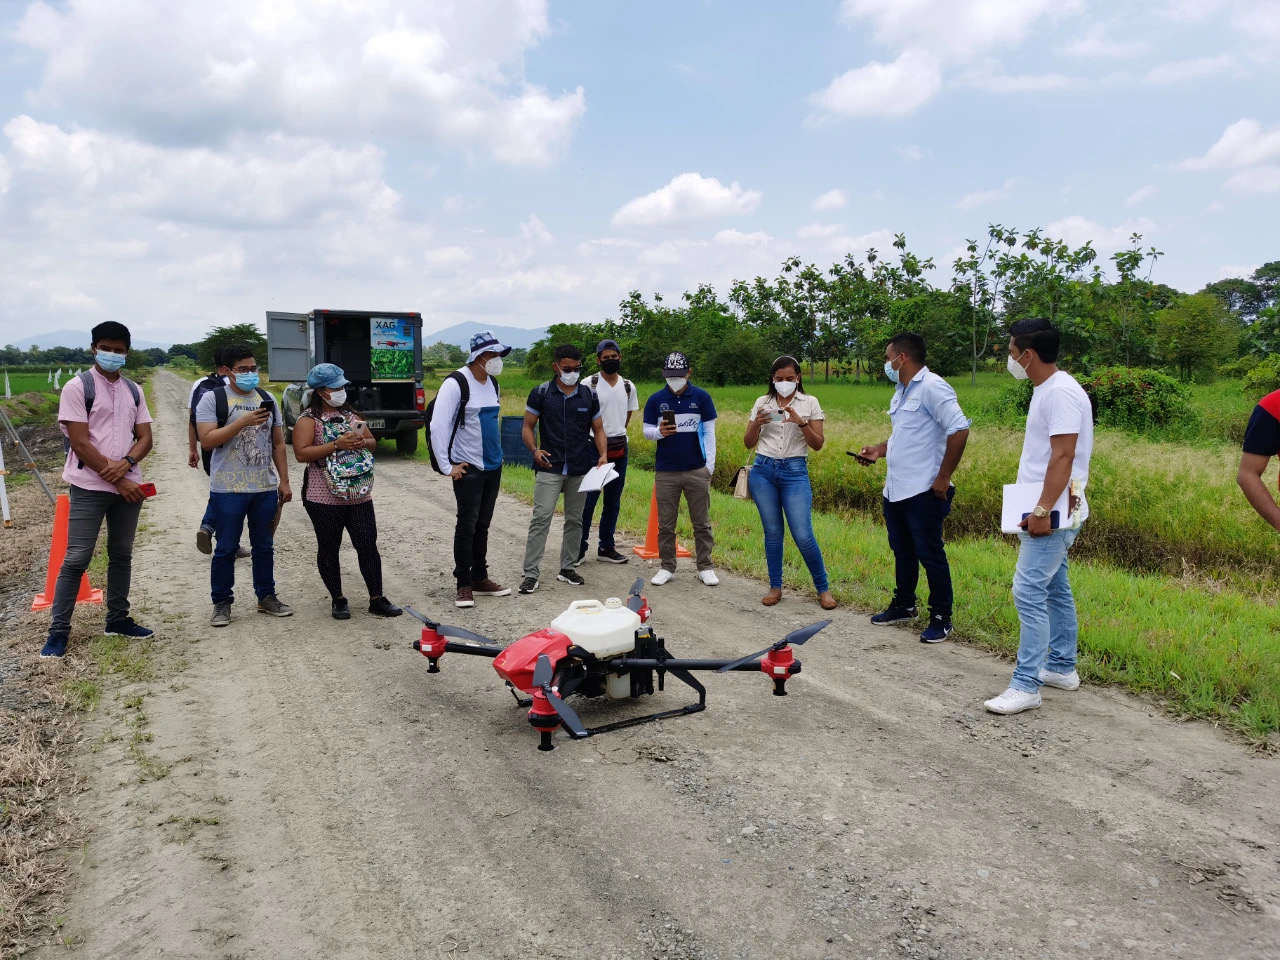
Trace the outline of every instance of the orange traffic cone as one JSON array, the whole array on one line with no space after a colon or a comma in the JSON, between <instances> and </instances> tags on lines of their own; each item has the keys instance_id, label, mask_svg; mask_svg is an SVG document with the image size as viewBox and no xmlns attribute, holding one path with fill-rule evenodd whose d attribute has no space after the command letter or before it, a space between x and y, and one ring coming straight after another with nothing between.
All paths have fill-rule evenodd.
<instances>
[{"instance_id":1,"label":"orange traffic cone","mask_svg":"<svg viewBox=\"0 0 1280 960\"><path fill-rule=\"evenodd\" d=\"M68 541L69 513L69 498L67 494L59 494L56 499L54 524L44 593L36 594L32 604L32 611L40 611L50 608L53 604L56 584L66 553ZM102 603L103 598L101 589L92 589L86 573L82 578L76 602L98 604Z\"/></svg>"},{"instance_id":2,"label":"orange traffic cone","mask_svg":"<svg viewBox=\"0 0 1280 960\"><path fill-rule=\"evenodd\" d=\"M645 559L654 559L659 558L658 539L658 514L656 500L656 484L651 494L651 503L645 545L633 547L633 552L638 556ZM688 550L680 546L677 541L675 556L685 558L692 556Z\"/></svg>"}]
</instances>

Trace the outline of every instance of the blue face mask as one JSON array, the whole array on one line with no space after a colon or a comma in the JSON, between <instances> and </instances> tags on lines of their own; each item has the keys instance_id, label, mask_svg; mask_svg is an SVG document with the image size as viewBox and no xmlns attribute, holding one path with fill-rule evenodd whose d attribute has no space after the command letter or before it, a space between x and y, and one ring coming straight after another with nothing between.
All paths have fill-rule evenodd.
<instances>
[{"instance_id":1,"label":"blue face mask","mask_svg":"<svg viewBox=\"0 0 1280 960\"><path fill-rule=\"evenodd\" d=\"M115 372L123 368L127 361L127 355L104 351L95 351L94 355L96 363L103 371L110 372Z\"/></svg>"},{"instance_id":2,"label":"blue face mask","mask_svg":"<svg viewBox=\"0 0 1280 960\"><path fill-rule=\"evenodd\" d=\"M893 368L891 361L886 361L884 365L884 371L885 375L892 383L897 384L899 383L899 374L897 370Z\"/></svg>"},{"instance_id":3,"label":"blue face mask","mask_svg":"<svg viewBox=\"0 0 1280 960\"><path fill-rule=\"evenodd\" d=\"M255 390L259 384L259 375L256 371L251 373L238 373L234 374L237 387L242 391L249 392Z\"/></svg>"}]
</instances>

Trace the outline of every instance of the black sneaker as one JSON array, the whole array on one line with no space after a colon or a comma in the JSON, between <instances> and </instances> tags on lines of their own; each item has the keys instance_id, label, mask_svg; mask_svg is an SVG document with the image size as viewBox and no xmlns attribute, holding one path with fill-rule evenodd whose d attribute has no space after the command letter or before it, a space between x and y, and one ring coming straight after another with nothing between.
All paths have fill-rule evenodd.
<instances>
[{"instance_id":1,"label":"black sneaker","mask_svg":"<svg viewBox=\"0 0 1280 960\"><path fill-rule=\"evenodd\" d=\"M531 577L527 577L522 580L518 589L518 594L531 594L537 590L539 586L539 580Z\"/></svg>"},{"instance_id":2,"label":"black sneaker","mask_svg":"<svg viewBox=\"0 0 1280 960\"><path fill-rule=\"evenodd\" d=\"M224 627L228 626L231 620L231 602L221 602L215 604L213 613L210 622L211 626L216 627Z\"/></svg>"},{"instance_id":3,"label":"black sneaker","mask_svg":"<svg viewBox=\"0 0 1280 960\"><path fill-rule=\"evenodd\" d=\"M201 525L197 532L196 541L197 548L202 554L211 555L213 550L213 540L214 530L212 527Z\"/></svg>"},{"instance_id":4,"label":"black sneaker","mask_svg":"<svg viewBox=\"0 0 1280 960\"><path fill-rule=\"evenodd\" d=\"M369 605L369 613L374 616L386 618L397 617L403 614L402 609L392 603L384 596L371 598Z\"/></svg>"},{"instance_id":5,"label":"black sneaker","mask_svg":"<svg viewBox=\"0 0 1280 960\"><path fill-rule=\"evenodd\" d=\"M338 620L349 620L351 617L348 600L344 597L340 597L332 600L331 607L331 611L333 619Z\"/></svg>"},{"instance_id":6,"label":"black sneaker","mask_svg":"<svg viewBox=\"0 0 1280 960\"><path fill-rule=\"evenodd\" d=\"M292 616L294 612L292 608L282 602L274 595L269 595L258 600L257 608L258 612L277 617L288 617Z\"/></svg>"},{"instance_id":7,"label":"black sneaker","mask_svg":"<svg viewBox=\"0 0 1280 960\"><path fill-rule=\"evenodd\" d=\"M929 624L921 634L919 640L923 643L936 643L944 641L953 628L950 620L937 615L931 617Z\"/></svg>"},{"instance_id":8,"label":"black sneaker","mask_svg":"<svg viewBox=\"0 0 1280 960\"><path fill-rule=\"evenodd\" d=\"M918 612L916 606L902 607L892 605L885 610L869 618L874 625L890 625L912 621L917 618Z\"/></svg>"},{"instance_id":9,"label":"black sneaker","mask_svg":"<svg viewBox=\"0 0 1280 960\"><path fill-rule=\"evenodd\" d=\"M49 632L46 643L40 653L40 657L45 659L56 658L61 658L65 655L68 644L69 636L68 632L54 631Z\"/></svg>"},{"instance_id":10,"label":"black sneaker","mask_svg":"<svg viewBox=\"0 0 1280 960\"><path fill-rule=\"evenodd\" d=\"M557 575L557 580L577 586L581 586L585 585L585 581L573 568L566 568L559 571Z\"/></svg>"},{"instance_id":11,"label":"black sneaker","mask_svg":"<svg viewBox=\"0 0 1280 960\"><path fill-rule=\"evenodd\" d=\"M607 551L603 550L597 552L597 561L617 564L624 564L629 562L629 558L619 553L615 549Z\"/></svg>"},{"instance_id":12,"label":"black sneaker","mask_svg":"<svg viewBox=\"0 0 1280 960\"><path fill-rule=\"evenodd\" d=\"M131 618L127 617L121 620L112 622L107 624L104 631L104 636L118 636L133 639L143 639L154 636L154 631L138 624Z\"/></svg>"},{"instance_id":13,"label":"black sneaker","mask_svg":"<svg viewBox=\"0 0 1280 960\"><path fill-rule=\"evenodd\" d=\"M574 567L578 567L584 563L587 555L587 551L584 547L572 565Z\"/></svg>"}]
</instances>

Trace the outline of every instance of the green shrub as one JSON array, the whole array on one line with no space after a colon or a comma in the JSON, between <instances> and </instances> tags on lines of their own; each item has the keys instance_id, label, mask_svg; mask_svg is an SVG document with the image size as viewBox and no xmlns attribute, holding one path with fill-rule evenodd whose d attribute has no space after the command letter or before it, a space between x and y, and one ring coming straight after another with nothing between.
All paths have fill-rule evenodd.
<instances>
[{"instance_id":1,"label":"green shrub","mask_svg":"<svg viewBox=\"0 0 1280 960\"><path fill-rule=\"evenodd\" d=\"M1217 371L1220 376L1233 379L1242 380L1259 365L1262 358L1254 354L1246 353L1234 360L1220 365Z\"/></svg>"},{"instance_id":2,"label":"green shrub","mask_svg":"<svg viewBox=\"0 0 1280 960\"><path fill-rule=\"evenodd\" d=\"M982 405L982 411L994 422L1012 426L1022 426L1025 422L1032 396L1033 386L1030 380L1011 380L1002 386L995 396Z\"/></svg>"},{"instance_id":3,"label":"green shrub","mask_svg":"<svg viewBox=\"0 0 1280 960\"><path fill-rule=\"evenodd\" d=\"M1280 354L1272 353L1259 360L1253 368L1244 375L1243 382L1245 392L1251 395L1260 397L1280 388Z\"/></svg>"},{"instance_id":4,"label":"green shrub","mask_svg":"<svg viewBox=\"0 0 1280 960\"><path fill-rule=\"evenodd\" d=\"M1098 423L1140 431L1188 423L1197 419L1188 388L1166 375L1150 369L1120 367L1106 367L1098 370L1090 376L1082 379L1081 384L1094 403Z\"/></svg>"}]
</instances>

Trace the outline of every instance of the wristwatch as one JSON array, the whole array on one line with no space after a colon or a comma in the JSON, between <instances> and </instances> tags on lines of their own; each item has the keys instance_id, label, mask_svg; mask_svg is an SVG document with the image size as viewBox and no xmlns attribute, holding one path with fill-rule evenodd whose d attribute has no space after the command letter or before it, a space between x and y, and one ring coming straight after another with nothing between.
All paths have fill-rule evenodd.
<instances>
[{"instance_id":1,"label":"wristwatch","mask_svg":"<svg viewBox=\"0 0 1280 960\"><path fill-rule=\"evenodd\" d=\"M1050 512L1047 508L1039 504L1036 504L1031 511L1031 515L1038 518L1044 518L1049 516Z\"/></svg>"},{"instance_id":2,"label":"wristwatch","mask_svg":"<svg viewBox=\"0 0 1280 960\"><path fill-rule=\"evenodd\" d=\"M127 454L122 458L126 461L133 467L137 467L137 460L129 455Z\"/></svg>"}]
</instances>

